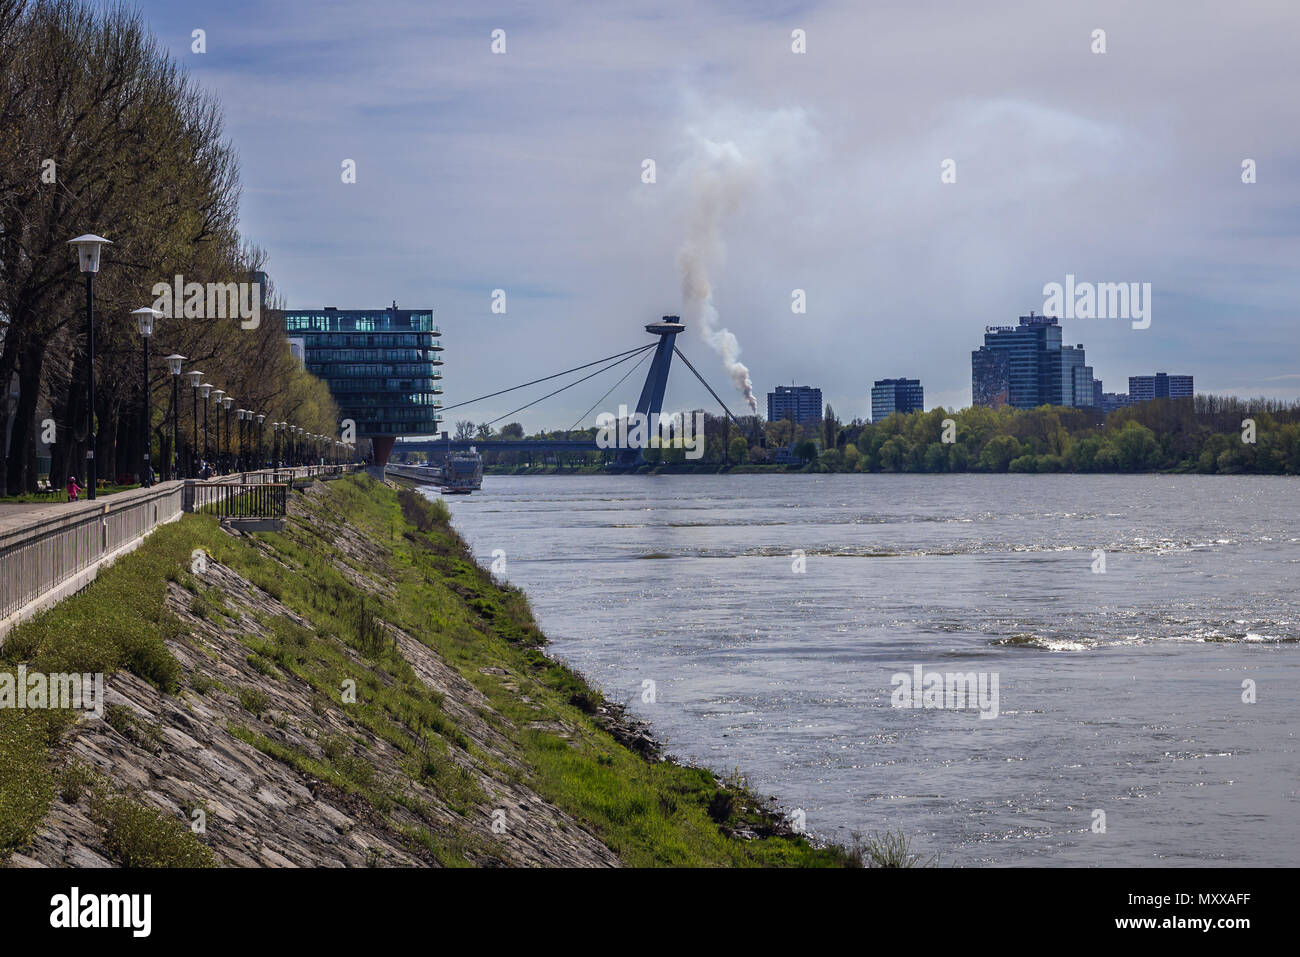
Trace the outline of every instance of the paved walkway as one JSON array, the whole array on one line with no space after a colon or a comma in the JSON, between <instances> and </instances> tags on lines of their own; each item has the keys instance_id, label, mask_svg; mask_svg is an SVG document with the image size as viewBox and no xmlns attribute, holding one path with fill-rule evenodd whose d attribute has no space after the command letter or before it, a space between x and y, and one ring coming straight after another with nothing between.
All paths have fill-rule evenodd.
<instances>
[{"instance_id":1,"label":"paved walkway","mask_svg":"<svg viewBox=\"0 0 1300 957\"><path fill-rule=\"evenodd\" d=\"M75 503L64 501L28 503L0 503L0 535L13 530L42 523L51 519L63 516L85 505L85 498ZM103 500L98 500L95 504L101 505Z\"/></svg>"}]
</instances>

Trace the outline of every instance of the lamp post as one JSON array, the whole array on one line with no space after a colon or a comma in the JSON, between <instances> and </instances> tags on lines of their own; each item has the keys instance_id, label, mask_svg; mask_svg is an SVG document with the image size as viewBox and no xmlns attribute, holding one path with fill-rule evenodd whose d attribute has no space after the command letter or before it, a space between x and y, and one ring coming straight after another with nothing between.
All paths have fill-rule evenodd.
<instances>
[{"instance_id":1,"label":"lamp post","mask_svg":"<svg viewBox=\"0 0 1300 957\"><path fill-rule=\"evenodd\" d=\"M226 452L225 457L226 466L229 471L231 460L230 453L231 439L230 416L230 411L235 401L227 394L221 401L225 411Z\"/></svg>"},{"instance_id":2,"label":"lamp post","mask_svg":"<svg viewBox=\"0 0 1300 957\"><path fill-rule=\"evenodd\" d=\"M192 443L190 449L188 474L190 478L197 478L197 470L198 423L197 410L197 401L199 389L203 374L201 371L192 371L188 373L192 390L192 404L193 430Z\"/></svg>"},{"instance_id":3,"label":"lamp post","mask_svg":"<svg viewBox=\"0 0 1300 957\"><path fill-rule=\"evenodd\" d=\"M96 499L97 473L95 455L97 436L95 425L95 376L94 372L95 346L93 300L93 285L95 273L99 272L102 248L112 242L93 234L85 234L67 242L76 247L80 272L86 276L86 303L88 390L87 424L88 442L86 457L86 486L89 500Z\"/></svg>"},{"instance_id":4,"label":"lamp post","mask_svg":"<svg viewBox=\"0 0 1300 957\"><path fill-rule=\"evenodd\" d=\"M225 394L225 390L213 389L212 396L216 409L216 437L214 453L215 467L216 474L222 474L222 448L221 437L222 399Z\"/></svg>"},{"instance_id":5,"label":"lamp post","mask_svg":"<svg viewBox=\"0 0 1300 957\"><path fill-rule=\"evenodd\" d=\"M257 460L259 469L265 465L263 453L263 424L266 417L266 413L257 413L256 418L258 427L257 438Z\"/></svg>"},{"instance_id":6,"label":"lamp post","mask_svg":"<svg viewBox=\"0 0 1300 957\"><path fill-rule=\"evenodd\" d=\"M251 417L251 410L241 409L237 412L240 422L240 436L238 457L241 464L239 469L245 472L249 467L249 447L251 443L249 439L250 431L248 423Z\"/></svg>"},{"instance_id":7,"label":"lamp post","mask_svg":"<svg viewBox=\"0 0 1300 957\"><path fill-rule=\"evenodd\" d=\"M178 478L180 459L178 448L178 386L182 368L182 363L186 357L178 354L173 354L165 357L172 380L172 434L171 453L168 472L168 478L173 481Z\"/></svg>"},{"instance_id":8,"label":"lamp post","mask_svg":"<svg viewBox=\"0 0 1300 957\"><path fill-rule=\"evenodd\" d=\"M142 390L143 410L142 423L143 441L142 466L140 474L142 487L152 486L151 449L151 397L149 385L149 350L155 316L162 316L161 312L150 307L143 307L130 313L136 318L139 332L143 341L142 378Z\"/></svg>"},{"instance_id":9,"label":"lamp post","mask_svg":"<svg viewBox=\"0 0 1300 957\"><path fill-rule=\"evenodd\" d=\"M210 462L209 447L209 398L213 388L210 383L204 383L200 386L200 390L204 403L203 449L203 455L202 459L204 466L208 466Z\"/></svg>"}]
</instances>

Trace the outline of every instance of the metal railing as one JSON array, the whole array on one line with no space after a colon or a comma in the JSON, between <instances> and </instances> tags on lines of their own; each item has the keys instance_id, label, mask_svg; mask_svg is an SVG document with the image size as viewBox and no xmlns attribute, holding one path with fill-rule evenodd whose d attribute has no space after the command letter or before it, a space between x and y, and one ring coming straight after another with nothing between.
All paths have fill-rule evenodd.
<instances>
[{"instance_id":1,"label":"metal railing","mask_svg":"<svg viewBox=\"0 0 1300 957\"><path fill-rule=\"evenodd\" d=\"M192 483L186 487L186 511L215 515L222 518L282 518L286 516L288 485L262 482L249 483L221 482L217 483Z\"/></svg>"},{"instance_id":2,"label":"metal railing","mask_svg":"<svg viewBox=\"0 0 1300 957\"><path fill-rule=\"evenodd\" d=\"M157 526L179 517L183 509L184 484L170 481L147 489L121 493L95 501L53 507L69 509L66 513L51 515L51 510L41 510L30 525L0 532L0 624L35 599L53 590L121 548L144 536Z\"/></svg>"},{"instance_id":3,"label":"metal railing","mask_svg":"<svg viewBox=\"0 0 1300 957\"><path fill-rule=\"evenodd\" d=\"M46 596L57 597L56 590L126 547L142 539L160 525L179 518L185 511L199 511L226 517L286 517L288 489L293 482L336 478L363 468L357 465L328 465L239 473L206 481L194 480L164 482L147 489L127 491L86 502L60 504L32 512L27 520L0 526L0 637Z\"/></svg>"}]
</instances>

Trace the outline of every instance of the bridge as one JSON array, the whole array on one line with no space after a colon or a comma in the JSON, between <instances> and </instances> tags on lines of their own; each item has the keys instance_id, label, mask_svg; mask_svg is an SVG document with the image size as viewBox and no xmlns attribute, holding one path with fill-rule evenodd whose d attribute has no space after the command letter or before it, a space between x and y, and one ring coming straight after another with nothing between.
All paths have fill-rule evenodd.
<instances>
[{"instance_id":1,"label":"bridge","mask_svg":"<svg viewBox=\"0 0 1300 957\"><path fill-rule=\"evenodd\" d=\"M597 366L602 367L485 424L489 426L514 416L536 404L639 356L638 361L589 409L566 431L572 431L617 389L648 356L653 358L634 411L652 422L661 414L672 357L676 354L720 405L729 421L744 429L722 400L676 345L676 336L686 329L679 316L665 316L659 321L645 325L645 330L656 338L653 342L560 372L445 407L443 412L458 408ZM438 436L398 439L392 451L434 454L462 451L539 453L610 451L616 455L616 466L622 468L634 468L646 462L640 448L600 449L594 439L518 440L494 439L454 439Z\"/></svg>"},{"instance_id":2,"label":"bridge","mask_svg":"<svg viewBox=\"0 0 1300 957\"><path fill-rule=\"evenodd\" d=\"M601 451L594 439L522 440L506 440L496 439L480 440L470 439L460 440L433 438L398 439L393 452L418 452L427 453L466 452L472 449L482 452L522 452L526 453L549 452L576 452Z\"/></svg>"}]
</instances>

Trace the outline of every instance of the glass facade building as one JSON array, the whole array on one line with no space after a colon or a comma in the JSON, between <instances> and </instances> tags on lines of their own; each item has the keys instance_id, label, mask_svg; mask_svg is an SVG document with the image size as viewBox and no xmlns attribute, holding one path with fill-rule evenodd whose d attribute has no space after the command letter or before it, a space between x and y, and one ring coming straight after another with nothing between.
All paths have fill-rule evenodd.
<instances>
[{"instance_id":1,"label":"glass facade building","mask_svg":"<svg viewBox=\"0 0 1300 957\"><path fill-rule=\"evenodd\" d=\"M871 391L872 422L880 422L895 412L904 413L915 411L923 411L924 402L923 387L918 379L897 378L891 379L876 380Z\"/></svg>"},{"instance_id":2,"label":"glass facade building","mask_svg":"<svg viewBox=\"0 0 1300 957\"><path fill-rule=\"evenodd\" d=\"M354 420L357 436L375 439L377 452L381 445L391 448L391 438L401 435L430 435L439 432L441 420L441 354L440 331L434 324L432 310L398 309L395 303L392 308L375 310L342 310L335 307L284 311L285 331L291 343L300 346L306 370L326 382L343 418Z\"/></svg>"},{"instance_id":3,"label":"glass facade building","mask_svg":"<svg viewBox=\"0 0 1300 957\"><path fill-rule=\"evenodd\" d=\"M1032 314L1026 317L1020 317L1018 326L986 327L984 346L972 353L972 396L975 404L994 406L1005 405L1026 409L1044 405L1067 406L1091 406L1095 400L1092 367L1087 365L1083 345L1070 346L1062 344L1062 330L1055 317L1036 316Z\"/></svg>"}]
</instances>

